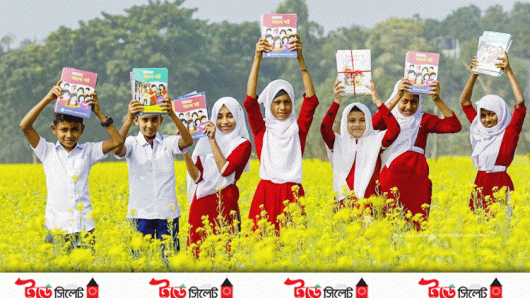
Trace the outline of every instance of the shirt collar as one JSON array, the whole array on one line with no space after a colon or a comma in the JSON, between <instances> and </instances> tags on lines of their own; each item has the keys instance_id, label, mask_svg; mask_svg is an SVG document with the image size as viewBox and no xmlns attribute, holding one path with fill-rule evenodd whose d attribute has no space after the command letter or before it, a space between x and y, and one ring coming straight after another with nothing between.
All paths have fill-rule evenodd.
<instances>
[{"instance_id":1,"label":"shirt collar","mask_svg":"<svg viewBox=\"0 0 530 298\"><path fill-rule=\"evenodd\" d=\"M77 148L81 149L85 148L86 145L84 144L79 144L79 141L77 144L76 142L76 146L71 150L73 151L77 149ZM66 150L58 140L57 141L55 147L57 149L61 148L66 151Z\"/></svg>"},{"instance_id":2,"label":"shirt collar","mask_svg":"<svg viewBox=\"0 0 530 298\"><path fill-rule=\"evenodd\" d=\"M141 131L140 131L137 136L137 139L140 145L143 146L145 145L149 145ZM155 136L154 141L160 143L162 142L162 138L160 134L157 132Z\"/></svg>"}]
</instances>

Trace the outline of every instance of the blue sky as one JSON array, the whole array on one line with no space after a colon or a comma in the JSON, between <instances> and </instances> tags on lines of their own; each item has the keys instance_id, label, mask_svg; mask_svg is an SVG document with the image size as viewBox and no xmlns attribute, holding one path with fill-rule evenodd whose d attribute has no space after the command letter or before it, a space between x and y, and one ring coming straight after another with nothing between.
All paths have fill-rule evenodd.
<instances>
[{"instance_id":1,"label":"blue sky","mask_svg":"<svg viewBox=\"0 0 530 298\"><path fill-rule=\"evenodd\" d=\"M80 20L86 21L101 16L102 11L112 14L123 14L125 9L132 6L145 4L149 0L82 0L78 1L70 0L1 0L0 11L0 38L9 33L16 35L15 48L21 40L28 39L42 40L51 32L63 25L76 29ZM390 17L410 17L417 13L423 18L442 19L458 8L474 4L484 10L490 6L498 4L502 5L505 11L510 11L516 1L512 0L501 1L449 1L443 0L375 1L367 0L363 1L353 0L306 0L309 10L309 19L323 25L326 32L343 26L347 27L353 24L369 27ZM261 14L273 12L282 0L186 0L182 6L190 8L195 7L199 9L193 16L200 19L206 19L212 22L220 22L224 20L235 23L258 20Z\"/></svg>"}]
</instances>

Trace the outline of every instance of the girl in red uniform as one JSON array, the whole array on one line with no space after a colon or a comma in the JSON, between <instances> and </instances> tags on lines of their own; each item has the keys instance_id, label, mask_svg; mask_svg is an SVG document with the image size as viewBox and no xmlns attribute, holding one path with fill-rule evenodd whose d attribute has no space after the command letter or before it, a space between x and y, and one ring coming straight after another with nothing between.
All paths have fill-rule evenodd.
<instances>
[{"instance_id":1,"label":"girl in red uniform","mask_svg":"<svg viewBox=\"0 0 530 298\"><path fill-rule=\"evenodd\" d=\"M256 45L255 55L247 86L247 97L244 103L245 108L248 114L249 123L254 136L256 152L260 161L260 175L261 179L254 196L249 213L249 218L256 222L260 219L262 208L267 212L268 220L275 225L276 230L279 231L279 224L275 218L284 211L284 200L295 202L297 196L304 196L304 191L301 185L302 179L302 160L306 139L318 102L313 86L302 52L302 44L297 34L288 49L297 50L297 57L301 70L305 91L304 100L297 120L294 109L294 90L290 83L281 79L270 82L257 99L256 92L259 68L263 52L271 50L271 45L262 37ZM264 103L265 111L265 118L263 118L260 108L259 103ZM293 193L292 186L299 186L298 193Z\"/></svg>"},{"instance_id":2,"label":"girl in red uniform","mask_svg":"<svg viewBox=\"0 0 530 298\"><path fill-rule=\"evenodd\" d=\"M429 133L455 133L461 131L461 123L451 109L447 107L440 97L440 82L434 81L430 88L432 99L444 116L444 120L427 112L423 114L419 95L409 93L411 86L406 79L401 79L395 86L393 93L387 102L387 106L398 121L401 129L400 135L394 142L382 155L383 168L380 174L379 179L382 191L387 193L388 197L398 200L404 207L405 212L409 211L414 215L420 213L426 218L428 214L428 208L421 208L425 204L431 205L432 183L428 176L429 168L424 153ZM386 128L385 124L376 113L373 120L375 129L381 130ZM398 192L392 191L395 187ZM415 225L418 230L420 225Z\"/></svg>"},{"instance_id":3,"label":"girl in red uniform","mask_svg":"<svg viewBox=\"0 0 530 298\"><path fill-rule=\"evenodd\" d=\"M470 206L473 210L478 207L487 210L489 205L495 201L494 192L505 186L507 192L514 190L514 185L506 170L513 160L526 112L523 94L521 89L510 66L507 53L505 57L499 58L500 63L495 65L504 70L515 95L516 103L514 112L512 117L505 101L497 95L487 95L476 102L477 110L472 106L471 99L473 86L478 77L478 73L472 73L461 95L462 108L471 124L470 129L470 139L473 150L471 157L474 165L479 169L475 181L476 189L470 201ZM471 68L476 67L477 61L474 57ZM492 200L486 201L485 196L490 196Z\"/></svg>"},{"instance_id":4,"label":"girl in red uniform","mask_svg":"<svg viewBox=\"0 0 530 298\"><path fill-rule=\"evenodd\" d=\"M221 212L225 224L232 225L234 219L241 221L240 212L238 204L239 192L236 182L244 171L248 171L249 165L249 158L252 150L243 110L235 98L225 97L218 100L213 106L211 120L206 124L204 131L208 136L199 140L191 158L187 152L184 156L188 172L188 198L191 204L189 218L190 229L188 239L188 246L199 241L206 236L204 232L198 233L197 229L204 226L201 217L207 215L209 219L214 225L214 233L218 225L218 216Z\"/></svg>"},{"instance_id":5,"label":"girl in red uniform","mask_svg":"<svg viewBox=\"0 0 530 298\"><path fill-rule=\"evenodd\" d=\"M343 199L347 197L342 188L345 184L349 190L355 190L355 198L368 198L376 193L376 185L381 167L380 153L391 145L398 136L400 131L399 124L389 110L381 101L373 83L367 87L372 91L368 94L372 99L388 128L386 131L374 131L372 124L372 119L370 111L366 106L360 103L352 103L345 108L342 114L340 129L340 134L335 134L332 129L341 101L340 93L345 90L338 79L333 90L335 98L322 122L320 130L325 143L328 154L333 170L333 187L337 193L338 207L345 207Z\"/></svg>"}]
</instances>

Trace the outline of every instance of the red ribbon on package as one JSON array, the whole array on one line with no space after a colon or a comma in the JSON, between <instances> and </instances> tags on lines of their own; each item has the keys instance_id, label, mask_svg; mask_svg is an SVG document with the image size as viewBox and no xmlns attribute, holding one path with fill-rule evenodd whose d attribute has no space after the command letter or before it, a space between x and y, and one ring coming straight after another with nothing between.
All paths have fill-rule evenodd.
<instances>
[{"instance_id":1,"label":"red ribbon on package","mask_svg":"<svg viewBox=\"0 0 530 298\"><path fill-rule=\"evenodd\" d=\"M371 70L354 70L355 68L353 57L353 50L351 50L351 55L352 69L351 71L347 71L339 72L338 73L350 74L353 78L353 82L352 82L354 90L354 95L356 95L356 93L355 80L356 76L360 75L364 72L371 72Z\"/></svg>"}]
</instances>

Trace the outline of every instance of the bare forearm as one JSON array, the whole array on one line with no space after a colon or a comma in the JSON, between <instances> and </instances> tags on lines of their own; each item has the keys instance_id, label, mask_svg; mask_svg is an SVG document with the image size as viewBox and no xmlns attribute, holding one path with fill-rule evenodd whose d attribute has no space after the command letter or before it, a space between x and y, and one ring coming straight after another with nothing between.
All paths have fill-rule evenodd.
<instances>
[{"instance_id":1,"label":"bare forearm","mask_svg":"<svg viewBox=\"0 0 530 298\"><path fill-rule=\"evenodd\" d=\"M40 114L44 109L51 101L50 99L44 98L41 101L29 111L21 121L20 124L21 129L24 131L28 129L32 128L34 123Z\"/></svg>"},{"instance_id":2,"label":"bare forearm","mask_svg":"<svg viewBox=\"0 0 530 298\"><path fill-rule=\"evenodd\" d=\"M184 149L192 145L193 144L193 140L189 132L183 124L174 113L173 113L169 115L172 120L180 133L181 137L179 144L180 149Z\"/></svg>"},{"instance_id":3,"label":"bare forearm","mask_svg":"<svg viewBox=\"0 0 530 298\"><path fill-rule=\"evenodd\" d=\"M199 171L196 165L194 164L192 159L188 152L183 155L186 164L187 170L191 178L195 181L199 175Z\"/></svg>"},{"instance_id":4,"label":"bare forearm","mask_svg":"<svg viewBox=\"0 0 530 298\"><path fill-rule=\"evenodd\" d=\"M505 72L507 76L511 86L514 93L514 96L516 100L516 107L520 107L524 106L524 98L523 93L517 81L513 72L510 67L510 69L506 69Z\"/></svg>"},{"instance_id":5,"label":"bare forearm","mask_svg":"<svg viewBox=\"0 0 530 298\"><path fill-rule=\"evenodd\" d=\"M220 174L223 169L227 161L225 157L223 155L215 139L210 139L210 142L212 150L213 155Z\"/></svg>"},{"instance_id":6,"label":"bare forearm","mask_svg":"<svg viewBox=\"0 0 530 298\"><path fill-rule=\"evenodd\" d=\"M260 61L261 61L260 57L256 54L254 58L253 64L250 72L247 84L247 95L253 98L256 98L256 94L258 77L260 65Z\"/></svg>"},{"instance_id":7,"label":"bare forearm","mask_svg":"<svg viewBox=\"0 0 530 298\"><path fill-rule=\"evenodd\" d=\"M398 92L398 94L395 97L390 100L386 105L389 110L392 111L392 109L396 106L399 101L401 97Z\"/></svg>"},{"instance_id":8,"label":"bare forearm","mask_svg":"<svg viewBox=\"0 0 530 298\"><path fill-rule=\"evenodd\" d=\"M445 104L439 96L437 96L434 100L434 102L439 109L446 118L453 117L454 115L453 111Z\"/></svg>"},{"instance_id":9,"label":"bare forearm","mask_svg":"<svg viewBox=\"0 0 530 298\"><path fill-rule=\"evenodd\" d=\"M308 70L303 70L302 73L303 80L305 91L306 97L310 97L314 95L315 95L314 87L312 81L311 77ZM306 65L304 57L300 54L299 54L297 58L300 66L300 69L305 69Z\"/></svg>"},{"instance_id":10,"label":"bare forearm","mask_svg":"<svg viewBox=\"0 0 530 298\"><path fill-rule=\"evenodd\" d=\"M461 105L469 105L471 104L471 100L473 88L476 81L478 77L478 73L472 73L465 86L460 98L460 101Z\"/></svg>"},{"instance_id":11,"label":"bare forearm","mask_svg":"<svg viewBox=\"0 0 530 298\"><path fill-rule=\"evenodd\" d=\"M119 156L124 156L126 152L124 144L128 134L129 129L132 124L133 120L128 114L119 132L120 138L121 138L121 142L119 146L114 149L114 153Z\"/></svg>"}]
</instances>

